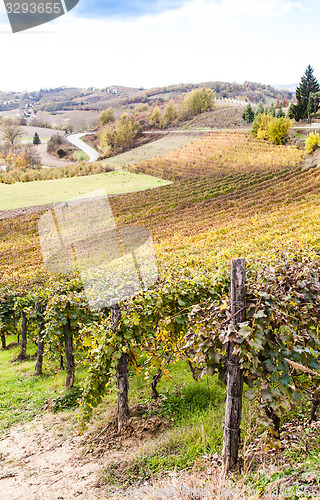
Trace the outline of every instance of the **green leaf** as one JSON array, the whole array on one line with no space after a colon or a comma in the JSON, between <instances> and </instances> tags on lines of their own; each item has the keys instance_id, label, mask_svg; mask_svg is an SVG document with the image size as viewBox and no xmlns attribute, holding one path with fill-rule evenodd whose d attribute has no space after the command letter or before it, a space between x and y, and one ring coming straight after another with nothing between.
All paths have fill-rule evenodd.
<instances>
[{"instance_id":1,"label":"green leaf","mask_svg":"<svg viewBox=\"0 0 320 500\"><path fill-rule=\"evenodd\" d=\"M240 328L238 332L238 336L240 336L244 339L245 339L250 335L252 330L250 326L248 326L248 323L241 323L240 326Z\"/></svg>"},{"instance_id":2,"label":"green leaf","mask_svg":"<svg viewBox=\"0 0 320 500\"><path fill-rule=\"evenodd\" d=\"M250 400L251 401L255 399L256 398L256 394L254 390L250 390L244 393L244 397Z\"/></svg>"},{"instance_id":3,"label":"green leaf","mask_svg":"<svg viewBox=\"0 0 320 500\"><path fill-rule=\"evenodd\" d=\"M291 381L291 378L287 373L283 375L280 380L281 384L285 385L283 386L287 386L289 385Z\"/></svg>"},{"instance_id":4,"label":"green leaf","mask_svg":"<svg viewBox=\"0 0 320 500\"><path fill-rule=\"evenodd\" d=\"M261 392L261 396L264 401L272 401L272 396L269 390L265 389L262 389Z\"/></svg>"},{"instance_id":5,"label":"green leaf","mask_svg":"<svg viewBox=\"0 0 320 500\"><path fill-rule=\"evenodd\" d=\"M254 315L254 318L259 319L257 318L262 318L267 317L264 312L263 310L261 310L257 311Z\"/></svg>"},{"instance_id":6,"label":"green leaf","mask_svg":"<svg viewBox=\"0 0 320 500\"><path fill-rule=\"evenodd\" d=\"M138 314L137 313L133 313L131 319L132 324L136 326L138 326L140 323L140 318Z\"/></svg>"},{"instance_id":7,"label":"green leaf","mask_svg":"<svg viewBox=\"0 0 320 500\"><path fill-rule=\"evenodd\" d=\"M84 339L83 344L86 347L91 347L92 345L92 338L88 337Z\"/></svg>"}]
</instances>

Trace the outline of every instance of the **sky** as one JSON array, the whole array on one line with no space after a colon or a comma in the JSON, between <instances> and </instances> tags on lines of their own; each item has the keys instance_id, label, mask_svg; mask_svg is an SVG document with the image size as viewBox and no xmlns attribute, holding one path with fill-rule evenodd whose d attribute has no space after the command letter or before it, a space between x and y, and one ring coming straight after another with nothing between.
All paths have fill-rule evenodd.
<instances>
[{"instance_id":1,"label":"sky","mask_svg":"<svg viewBox=\"0 0 320 500\"><path fill-rule=\"evenodd\" d=\"M99 88L114 85L148 88L173 84L212 81L242 82L247 80L268 84L289 84L299 82L308 64L314 67L316 77L320 80L319 32L320 12L317 0L129 0L122 1L79 0L78 4L66 14L46 24L18 33L12 33L3 2L0 6L1 71L0 90L27 91L60 86L93 87Z\"/></svg>"}]
</instances>

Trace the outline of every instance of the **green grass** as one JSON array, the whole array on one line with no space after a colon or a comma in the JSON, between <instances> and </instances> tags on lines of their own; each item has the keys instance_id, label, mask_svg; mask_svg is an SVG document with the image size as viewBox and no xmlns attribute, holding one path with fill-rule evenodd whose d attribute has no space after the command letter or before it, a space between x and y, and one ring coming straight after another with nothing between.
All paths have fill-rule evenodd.
<instances>
[{"instance_id":1,"label":"green grass","mask_svg":"<svg viewBox=\"0 0 320 500\"><path fill-rule=\"evenodd\" d=\"M125 171L119 172L112 172L94 175L50 180L21 183L7 184L0 184L0 210L5 210L65 201L97 190L105 189L107 195L140 191L165 185L171 182L143 174L135 174Z\"/></svg>"},{"instance_id":2,"label":"green grass","mask_svg":"<svg viewBox=\"0 0 320 500\"><path fill-rule=\"evenodd\" d=\"M171 378L169 379L163 377L158 384L159 400L154 402L150 397L150 389L140 377L134 376L130 383L131 393L131 399L145 404L145 408L140 412L140 418L145 419L155 416L165 419L168 424L168 430L148 441L142 450L135 456L126 462L114 462L109 465L104 474L103 481L116 487L132 484L151 478L152 474L156 474L162 470L180 470L193 466L195 462L199 461L203 454L221 453L222 441L222 424L224 416L224 406L225 386L216 376L206 377L198 382L193 380L189 367L185 361L180 361L170 369Z\"/></svg>"},{"instance_id":3,"label":"green grass","mask_svg":"<svg viewBox=\"0 0 320 500\"><path fill-rule=\"evenodd\" d=\"M80 150L76 150L73 156L76 161L85 161L89 160L89 157L84 151Z\"/></svg>"},{"instance_id":4,"label":"green grass","mask_svg":"<svg viewBox=\"0 0 320 500\"><path fill-rule=\"evenodd\" d=\"M75 405L71 404L73 391L66 391L64 387L66 372L58 369L58 365L45 359L44 364L44 375L40 376L35 376L35 360L30 359L18 362L13 361L21 350L19 345L4 351L0 351L0 429L2 430L20 421L30 420L41 413L45 403L51 399L57 400L61 408L71 408ZM76 385L81 383L85 377L86 373L83 367L80 365L76 367ZM28 344L28 354L31 355L35 353L36 347L34 343ZM8 337L7 342L12 342L16 340L14 337ZM64 404L62 399L63 396L69 396Z\"/></svg>"},{"instance_id":5,"label":"green grass","mask_svg":"<svg viewBox=\"0 0 320 500\"><path fill-rule=\"evenodd\" d=\"M29 143L33 143L33 136L22 136L19 138L19 142L24 143L22 144ZM47 143L50 139L50 137L40 137L41 143Z\"/></svg>"}]
</instances>

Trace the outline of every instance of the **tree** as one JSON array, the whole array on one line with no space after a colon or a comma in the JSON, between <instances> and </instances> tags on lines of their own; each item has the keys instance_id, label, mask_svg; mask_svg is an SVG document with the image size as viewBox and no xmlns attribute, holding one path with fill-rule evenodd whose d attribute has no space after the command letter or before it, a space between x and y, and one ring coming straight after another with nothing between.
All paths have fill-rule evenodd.
<instances>
[{"instance_id":1,"label":"tree","mask_svg":"<svg viewBox=\"0 0 320 500\"><path fill-rule=\"evenodd\" d=\"M12 145L14 145L15 140L22 136L22 130L13 119L5 119L1 124L0 129L5 139Z\"/></svg>"},{"instance_id":2,"label":"tree","mask_svg":"<svg viewBox=\"0 0 320 500\"><path fill-rule=\"evenodd\" d=\"M311 123L311 117L312 113L314 114L314 118L316 118L316 114L319 106L320 92L311 92L309 95L309 97L307 109L307 114L309 123Z\"/></svg>"},{"instance_id":3,"label":"tree","mask_svg":"<svg viewBox=\"0 0 320 500\"><path fill-rule=\"evenodd\" d=\"M277 116L276 115L276 109L274 103L272 102L269 109L268 110L268 114L269 114L273 117Z\"/></svg>"},{"instance_id":4,"label":"tree","mask_svg":"<svg viewBox=\"0 0 320 500\"><path fill-rule=\"evenodd\" d=\"M285 108L289 107L289 102L287 98L285 96L282 101L282 107Z\"/></svg>"},{"instance_id":5,"label":"tree","mask_svg":"<svg viewBox=\"0 0 320 500\"><path fill-rule=\"evenodd\" d=\"M150 125L155 128L161 128L162 124L162 117L160 109L158 106L155 106L151 115L150 121Z\"/></svg>"},{"instance_id":6,"label":"tree","mask_svg":"<svg viewBox=\"0 0 320 500\"><path fill-rule=\"evenodd\" d=\"M282 108L282 104L280 103L277 110L276 117L279 118L285 117L285 114Z\"/></svg>"},{"instance_id":7,"label":"tree","mask_svg":"<svg viewBox=\"0 0 320 500\"><path fill-rule=\"evenodd\" d=\"M275 144L279 145L283 143L284 140L287 135L289 129L292 124L289 118L283 117L278 117L280 118L273 117L269 114L264 113L257 116L254 121L252 127L251 132L254 137L265 140L269 139Z\"/></svg>"},{"instance_id":8,"label":"tree","mask_svg":"<svg viewBox=\"0 0 320 500\"><path fill-rule=\"evenodd\" d=\"M320 87L319 83L313 74L313 68L309 65L301 79L301 83L296 90L296 96L297 104L292 106L292 111L294 115L295 120L298 121L302 119L306 119L308 116L308 110L309 98L311 93L316 93L320 91Z\"/></svg>"},{"instance_id":9,"label":"tree","mask_svg":"<svg viewBox=\"0 0 320 500\"><path fill-rule=\"evenodd\" d=\"M197 115L213 109L215 96L214 92L210 89L200 88L193 91L187 94L182 104L182 114L184 119L192 118Z\"/></svg>"},{"instance_id":10,"label":"tree","mask_svg":"<svg viewBox=\"0 0 320 500\"><path fill-rule=\"evenodd\" d=\"M262 102L260 101L257 109L255 113L255 116L257 116L261 114L265 113L265 110Z\"/></svg>"},{"instance_id":11,"label":"tree","mask_svg":"<svg viewBox=\"0 0 320 500\"><path fill-rule=\"evenodd\" d=\"M278 145L283 144L285 138L286 138L288 131L292 124L291 120L287 118L283 117L278 117L280 118L273 118L270 122L268 126L268 131L267 129L269 139L275 144Z\"/></svg>"},{"instance_id":12,"label":"tree","mask_svg":"<svg viewBox=\"0 0 320 500\"><path fill-rule=\"evenodd\" d=\"M320 145L320 137L318 133L316 132L310 132L310 133L307 138L305 144L305 148L307 152L307 153L312 154Z\"/></svg>"},{"instance_id":13,"label":"tree","mask_svg":"<svg viewBox=\"0 0 320 500\"><path fill-rule=\"evenodd\" d=\"M291 119L295 119L295 105L292 103L291 103L288 110L287 115L287 117Z\"/></svg>"},{"instance_id":14,"label":"tree","mask_svg":"<svg viewBox=\"0 0 320 500\"><path fill-rule=\"evenodd\" d=\"M252 123L255 115L253 110L252 109L251 104L249 103L244 112L242 116L243 119L248 123Z\"/></svg>"},{"instance_id":15,"label":"tree","mask_svg":"<svg viewBox=\"0 0 320 500\"><path fill-rule=\"evenodd\" d=\"M125 149L129 149L132 145L135 139L142 134L142 128L137 121L133 115L129 115L125 113L114 123L110 123L101 129L98 134L99 143L102 148L107 151L111 149L114 150Z\"/></svg>"},{"instance_id":16,"label":"tree","mask_svg":"<svg viewBox=\"0 0 320 500\"><path fill-rule=\"evenodd\" d=\"M99 117L99 119L101 126L102 126L106 125L115 121L114 114L114 112L112 108L107 108L106 110L102 111Z\"/></svg>"},{"instance_id":17,"label":"tree","mask_svg":"<svg viewBox=\"0 0 320 500\"><path fill-rule=\"evenodd\" d=\"M268 139L268 128L269 124L272 119L272 115L265 113L264 113L255 117L254 121L253 122L251 132L254 137L265 140Z\"/></svg>"},{"instance_id":18,"label":"tree","mask_svg":"<svg viewBox=\"0 0 320 500\"><path fill-rule=\"evenodd\" d=\"M164 118L164 122L166 126L170 123L172 123L177 117L177 112L176 107L173 101L171 100L170 100L165 109Z\"/></svg>"},{"instance_id":19,"label":"tree","mask_svg":"<svg viewBox=\"0 0 320 500\"><path fill-rule=\"evenodd\" d=\"M40 144L41 142L40 138L37 132L35 132L33 139L33 144L36 145Z\"/></svg>"},{"instance_id":20,"label":"tree","mask_svg":"<svg viewBox=\"0 0 320 500\"><path fill-rule=\"evenodd\" d=\"M17 149L13 150L12 147L4 157L6 164L11 167L24 170L30 168L35 169L41 165L41 159L36 151L30 147L24 147L26 148Z\"/></svg>"}]
</instances>

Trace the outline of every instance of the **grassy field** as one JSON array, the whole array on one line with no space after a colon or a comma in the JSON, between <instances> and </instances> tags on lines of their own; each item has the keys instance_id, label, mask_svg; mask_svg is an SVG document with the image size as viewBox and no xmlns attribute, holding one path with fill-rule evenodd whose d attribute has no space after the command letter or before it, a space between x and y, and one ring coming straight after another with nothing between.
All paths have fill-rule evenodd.
<instances>
[{"instance_id":1,"label":"grassy field","mask_svg":"<svg viewBox=\"0 0 320 500\"><path fill-rule=\"evenodd\" d=\"M117 194L149 189L170 183L164 180L143 174L138 175L124 171L122 172L110 172L105 174L49 180L24 183L7 184L0 184L0 210L5 210L51 203L65 201L84 194L100 189L105 189L107 194Z\"/></svg>"},{"instance_id":2,"label":"grassy field","mask_svg":"<svg viewBox=\"0 0 320 500\"><path fill-rule=\"evenodd\" d=\"M58 133L62 136L64 135L64 131L55 129L46 128L30 126L21 126L22 134L22 136L18 139L22 143L32 143L35 132L37 132L39 136L42 143L44 143L48 142L51 136L56 134Z\"/></svg>"},{"instance_id":3,"label":"grassy field","mask_svg":"<svg viewBox=\"0 0 320 500\"><path fill-rule=\"evenodd\" d=\"M86 131L90 130L92 126L96 127L98 125L99 111L85 111L75 110L73 111L61 111L53 115L47 112L38 111L37 115L37 119L47 124L52 127L53 126L58 128L61 127L73 127L73 130L78 131Z\"/></svg>"},{"instance_id":4,"label":"grassy field","mask_svg":"<svg viewBox=\"0 0 320 500\"><path fill-rule=\"evenodd\" d=\"M48 141L52 135L59 134L62 136L64 135L64 131L55 129L46 128L30 126L21 126L22 132L22 136L20 140L23 142L32 142L35 132L37 132L41 140L41 142L48 142Z\"/></svg>"}]
</instances>

